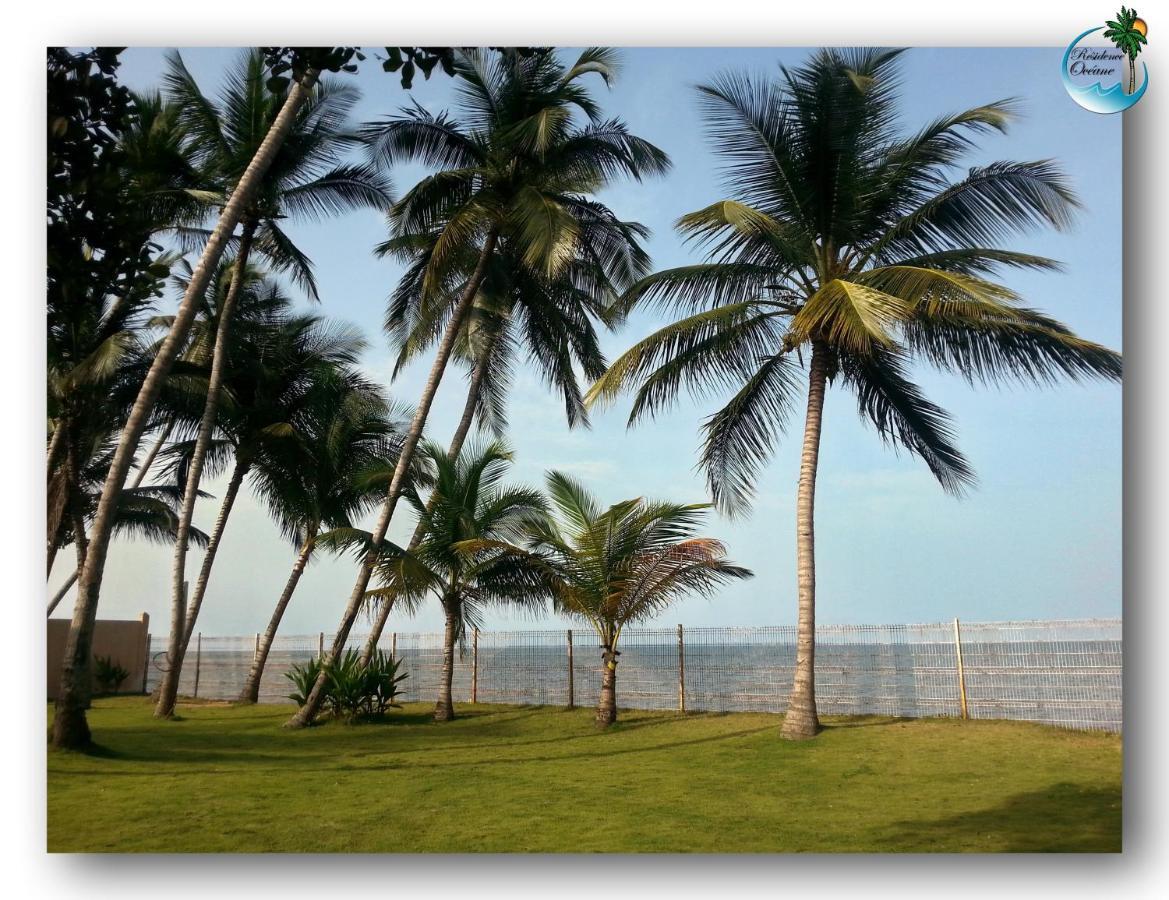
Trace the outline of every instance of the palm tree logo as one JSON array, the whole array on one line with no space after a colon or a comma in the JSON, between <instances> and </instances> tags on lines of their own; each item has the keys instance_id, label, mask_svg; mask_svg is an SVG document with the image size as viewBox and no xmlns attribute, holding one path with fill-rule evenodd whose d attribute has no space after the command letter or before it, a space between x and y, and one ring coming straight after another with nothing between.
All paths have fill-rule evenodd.
<instances>
[{"instance_id":1,"label":"palm tree logo","mask_svg":"<svg viewBox=\"0 0 1169 900\"><path fill-rule=\"evenodd\" d=\"M1143 45L1147 43L1147 24L1143 19L1139 18L1135 9L1128 9L1122 6L1115 20L1108 20L1103 36L1109 39L1128 59L1129 78L1125 93L1131 95L1136 91L1136 75L1135 62Z\"/></svg>"}]
</instances>

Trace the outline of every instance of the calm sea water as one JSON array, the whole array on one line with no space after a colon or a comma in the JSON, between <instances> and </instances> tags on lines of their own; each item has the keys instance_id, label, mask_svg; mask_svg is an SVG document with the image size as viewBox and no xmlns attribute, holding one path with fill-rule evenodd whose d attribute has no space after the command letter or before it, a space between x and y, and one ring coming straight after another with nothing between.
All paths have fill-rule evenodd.
<instances>
[{"instance_id":1,"label":"calm sea water","mask_svg":"<svg viewBox=\"0 0 1169 900\"><path fill-rule=\"evenodd\" d=\"M1120 640L963 642L963 656L968 707L972 717L1020 719L1080 728L1120 731L1122 654ZM821 644L817 649L817 696L823 714L874 714L915 717L959 714L959 691L953 643ZM686 645L683 658L685 702L688 710L783 712L791 686L795 647L789 644L707 641ZM565 705L569 697L567 646L542 642L493 645L483 640L478 649L477 697L480 702ZM623 652L618 670L618 703L625 708L676 709L679 701L679 661L676 643L662 641L628 646ZM199 697L231 699L238 694L252 660L251 643L238 639L227 648L206 640L199 658ZM410 678L405 683L404 700L428 700L436 695L442 655L437 648L398 647ZM286 702L291 686L282 673L315 654L315 644L299 638L293 647L273 647L260 693L266 702ZM585 641L574 647L573 698L577 705L594 704L600 688L600 651ZM470 699L474 655L469 647L456 662L454 689L457 702ZM181 692L194 694L195 662L192 654L184 668ZM156 685L159 673L152 665L147 687Z\"/></svg>"}]
</instances>

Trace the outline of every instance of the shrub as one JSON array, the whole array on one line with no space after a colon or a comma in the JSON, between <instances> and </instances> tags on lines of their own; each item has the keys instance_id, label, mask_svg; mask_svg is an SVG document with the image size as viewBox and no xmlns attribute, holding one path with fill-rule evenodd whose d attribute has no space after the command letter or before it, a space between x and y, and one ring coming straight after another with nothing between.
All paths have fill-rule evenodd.
<instances>
[{"instance_id":1,"label":"shrub","mask_svg":"<svg viewBox=\"0 0 1169 900\"><path fill-rule=\"evenodd\" d=\"M130 675L129 671L117 663L110 657L96 656L94 660L94 678L100 693L115 693Z\"/></svg>"},{"instance_id":2,"label":"shrub","mask_svg":"<svg viewBox=\"0 0 1169 900\"><path fill-rule=\"evenodd\" d=\"M366 669L366 687L371 707L370 714L383 715L388 708L397 708L401 705L395 702L400 691L398 685L409 676L402 668L401 661L380 650L375 650Z\"/></svg>"},{"instance_id":3,"label":"shrub","mask_svg":"<svg viewBox=\"0 0 1169 900\"><path fill-rule=\"evenodd\" d=\"M328 666L325 687L324 707L337 718L352 722L368 717L384 715L387 709L400 706L396 701L400 683L409 676L402 670L401 661L380 650L375 651L367 666L363 667L357 650L350 649L340 658ZM302 707L322 668L320 659L314 659L306 664L293 666L285 675L295 685L295 692L287 696Z\"/></svg>"},{"instance_id":4,"label":"shrub","mask_svg":"<svg viewBox=\"0 0 1169 900\"><path fill-rule=\"evenodd\" d=\"M322 664L320 657L314 657L304 665L294 664L284 675L294 684L294 693L287 696L299 706L303 706L321 671Z\"/></svg>"}]
</instances>

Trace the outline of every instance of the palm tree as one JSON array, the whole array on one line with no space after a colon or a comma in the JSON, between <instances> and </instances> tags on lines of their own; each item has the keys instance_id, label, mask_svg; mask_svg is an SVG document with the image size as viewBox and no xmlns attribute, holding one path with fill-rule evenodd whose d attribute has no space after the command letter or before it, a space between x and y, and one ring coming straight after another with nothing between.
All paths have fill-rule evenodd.
<instances>
[{"instance_id":1,"label":"palm tree","mask_svg":"<svg viewBox=\"0 0 1169 900\"><path fill-rule=\"evenodd\" d=\"M549 386L562 396L569 427L589 424L576 371L595 381L607 369L593 322L614 325L613 306L620 293L649 272L649 259L639 241L648 233L639 223L621 221L600 204L596 204L597 218L582 229L579 258L568 263L554 281L533 274L501 247L494 256L451 355L470 369L465 406L448 448L448 456L457 457L474 421L500 438L506 431L506 399L521 346ZM427 253L415 253L411 268L394 293L386 318L386 330L401 347L394 375L438 337L440 304L424 304L420 284ZM370 660L396 601L388 588L377 596L379 606L361 658ZM414 551L423 538L425 523L420 517L407 550ZM468 248L467 264L478 258L477 248ZM463 288L458 283L450 293L456 297Z\"/></svg>"},{"instance_id":2,"label":"palm tree","mask_svg":"<svg viewBox=\"0 0 1169 900\"><path fill-rule=\"evenodd\" d=\"M1128 9L1122 6L1115 20L1108 20L1103 36L1109 39L1128 59L1129 76L1126 93L1132 95L1136 89L1135 61L1147 39L1147 26L1143 19L1139 18L1135 9Z\"/></svg>"},{"instance_id":3,"label":"palm tree","mask_svg":"<svg viewBox=\"0 0 1169 900\"><path fill-rule=\"evenodd\" d=\"M278 221L290 215L328 216L364 206L377 209L389 206L388 187L370 166L341 165L340 157L346 141L346 119L359 94L354 89L321 80L301 108L283 144L240 218L241 230L233 270L233 278L218 317L204 407L193 449L186 463L186 485L176 540L172 573L172 618L170 647L173 672L181 661L180 643L185 643L187 532L191 526L203 466L212 439L229 353L230 330L236 301L245 282L250 253L253 249L265 255L276 270L287 270L316 298L309 261L281 229ZM264 54L255 49L243 52L218 104L204 95L176 52L170 57L166 79L169 92L188 131L194 158L215 188L208 193L220 204L231 195L281 109L283 97L267 92ZM169 716L174 701L160 701L160 714Z\"/></svg>"},{"instance_id":4,"label":"palm tree","mask_svg":"<svg viewBox=\"0 0 1169 900\"><path fill-rule=\"evenodd\" d=\"M504 487L500 483L514 457L505 443L497 440L480 447L471 445L453 458L439 443L423 443L418 454L424 466L432 471L433 485L430 502L423 504L415 493L410 496L423 524L423 538L412 553L382 543L377 571L382 586L369 592L371 598L388 592L396 598L404 593L416 602L419 595L434 594L444 612L443 668L434 715L436 722L453 719L452 685L455 647L470 629L478 628L486 605L510 604L531 610L540 608L544 599L534 578L515 578L507 552L524 553L518 542L545 517L546 501L539 491L523 487ZM348 528L331 533L328 541L335 547L348 546L367 553L373 535ZM501 565L510 572L508 578L495 577ZM466 542L478 542L473 553Z\"/></svg>"},{"instance_id":5,"label":"palm tree","mask_svg":"<svg viewBox=\"0 0 1169 900\"><path fill-rule=\"evenodd\" d=\"M500 589L540 584L552 597L554 610L584 620L593 628L600 642L603 666L602 686L596 714L596 725L604 728L617 720L616 684L620 637L626 625L654 617L686 595L712 596L717 588L731 580L753 577L751 572L728 561L721 541L693 535L709 504L683 504L647 501L641 498L619 502L605 509L580 483L563 473L551 472L546 476L546 489L559 516L531 522L526 536L530 551L500 545L481 539L460 545L461 552L495 551L503 557L495 563L495 577Z\"/></svg>"},{"instance_id":6,"label":"palm tree","mask_svg":"<svg viewBox=\"0 0 1169 900\"><path fill-rule=\"evenodd\" d=\"M1012 105L1000 101L939 119L907 137L896 128L896 50L821 50L806 64L772 79L725 76L699 89L714 148L727 163L727 183L734 196L679 219L681 231L710 245L711 261L653 274L627 294L626 304L649 301L690 314L631 347L590 390L589 402L609 399L628 387L637 387L630 424L669 405L684 387L700 398L724 386L736 391L728 403L705 422L701 461L714 501L724 512L743 512L750 501L756 470L768 459L802 389L800 371L807 362L806 412L797 501L798 640L795 679L782 734L805 739L818 731L814 689L815 571L813 513L823 405L829 382L853 391L861 414L885 440L921 457L945 490L958 495L973 479L973 471L954 443L949 417L911 381L909 365L915 359L974 381L1121 378L1121 359L1115 352L1078 337L1062 324L1021 304L1017 294L989 277L1001 267L1051 270L1056 262L995 246L1010 235L1031 226L1066 227L1077 203L1065 178L1051 162L995 162L952 181L950 172L975 136L1007 128Z\"/></svg>"},{"instance_id":7,"label":"palm tree","mask_svg":"<svg viewBox=\"0 0 1169 900\"><path fill-rule=\"evenodd\" d=\"M504 247L532 271L552 280L575 258L583 223L596 217L587 197L618 173L640 174L664 171L669 162L659 149L632 135L620 121L601 121L597 106L578 80L588 72L609 79L613 70L614 52L597 48L586 50L572 67L564 67L552 53L523 54L509 51L491 54L469 49L458 54L454 66L466 123L462 126L445 115L434 116L419 107L365 131L374 154L386 164L409 158L439 169L416 185L391 210L391 227L396 235L440 235L429 248L421 279L423 296L449 309L428 377L373 534L371 548L363 560L331 649L331 659L341 652L362 605L378 554L400 495L434 397L461 330L498 247ZM323 674L288 726L299 727L311 724L321 704L325 682ZM461 264L467 247L478 247L478 258L466 277ZM462 291L453 304L448 304L450 282L463 281ZM576 124L577 112L587 117L588 124Z\"/></svg>"},{"instance_id":8,"label":"palm tree","mask_svg":"<svg viewBox=\"0 0 1169 900\"><path fill-rule=\"evenodd\" d=\"M148 429L157 397L193 323L199 301L242 215L276 155L316 81L321 68L335 61L335 49L300 48L302 52L295 60L293 81L280 111L227 202L201 254L168 335L160 347L142 383L119 438L90 531L86 561L79 581L74 613L63 654L62 673L52 728L52 745L61 748L81 748L91 743L85 712L91 691L90 656L104 567L116 517L116 508L142 434Z\"/></svg>"},{"instance_id":9,"label":"palm tree","mask_svg":"<svg viewBox=\"0 0 1169 900\"><path fill-rule=\"evenodd\" d=\"M323 385L356 385L361 382L354 369L366 344L356 330L312 315L284 315L265 317L254 325L242 319L233 335L223 401L217 416L218 437L211 441L207 456L208 471L213 474L231 464L231 472L185 615L168 647L169 665L161 684L156 716L172 716L181 668L208 585L212 567L239 490L254 467L263 467L270 455L286 452L286 444L304 441L311 432ZM179 440L166 451L170 471L186 484L185 472L197 440ZM169 402L180 409L183 395L189 399L189 416L203 407L208 375L204 372L201 383L195 375L184 375L195 385Z\"/></svg>"},{"instance_id":10,"label":"palm tree","mask_svg":"<svg viewBox=\"0 0 1169 900\"><path fill-rule=\"evenodd\" d=\"M405 421L401 409L391 408L373 385L344 383L340 386L326 383L314 403L305 440L283 445L256 468L253 484L279 522L281 532L299 548L294 565L263 635L240 697L240 702L258 702L260 682L276 632L300 578L315 549L321 529L352 528L352 520L372 508L384 491L386 477L393 467Z\"/></svg>"}]
</instances>

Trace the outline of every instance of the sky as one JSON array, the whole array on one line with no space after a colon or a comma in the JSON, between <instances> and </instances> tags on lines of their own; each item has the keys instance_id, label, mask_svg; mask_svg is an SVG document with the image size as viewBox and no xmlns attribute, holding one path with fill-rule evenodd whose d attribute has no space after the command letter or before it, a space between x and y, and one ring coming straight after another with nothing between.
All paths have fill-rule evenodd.
<instances>
[{"instance_id":1,"label":"sky","mask_svg":"<svg viewBox=\"0 0 1169 900\"><path fill-rule=\"evenodd\" d=\"M954 415L960 445L978 473L978 487L960 500L943 493L921 461L891 449L858 417L854 399L837 386L826 399L816 510L817 616L821 623L886 623L1120 616L1121 608L1121 388L1111 383L971 388L963 379L924 368L915 372L927 395ZM1058 273L1009 273L1001 279L1035 306L1091 339L1121 350L1122 300L1121 117L1092 114L1071 101L1060 83L1061 48L999 49L914 48L902 57L901 116L907 132L941 115L1007 97L1019 98L1023 115L1006 136L985 137L963 163L971 167L997 160L1055 159L1068 175L1084 206L1072 230L1021 236L1009 248L1056 258L1065 265ZM599 195L619 216L648 225L655 269L700 261L672 228L679 216L726 197L702 123L694 87L724 70L770 73L808 58L808 48L633 48L623 51L623 71L609 90L598 80L591 86L606 116L616 116L671 155L671 174L645 183L621 182ZM562 406L531 371L519 370L510 401L511 441L517 457L508 481L538 486L553 467L579 476L606 504L635 496L694 502L707 500L704 478L695 468L702 420L721 406L720 398L682 402L656 419L627 430L628 397L593 415L592 428L568 430ZM758 481L758 497L749 518L732 521L711 513L703 531L726 542L732 559L756 572L753 579L724 588L715 598L683 600L656 620L663 625L767 625L795 623L795 500L801 422L798 417ZM372 211L315 223L290 223L289 232L314 261L324 315L359 326L371 342L362 365L396 400L415 402L431 361L425 358L391 382L393 351L380 329L386 300L402 268L371 253L386 234L384 219ZM245 492L227 526L198 626L204 634L245 634L264 629L296 555L257 500ZM99 618L132 618L148 612L154 633L164 634L169 615L170 548L115 540L106 567ZM306 572L281 626L283 635L334 630L356 575L353 559L319 554ZM437 74L407 93L372 60L350 79L363 91L354 122L390 115L413 98L433 111L454 107L453 82ZM462 372L448 371L428 422L427 433L445 445L466 399ZM161 48L128 48L120 78L137 91L158 87L165 60ZM206 92L213 93L239 49L190 48L181 53ZM666 323L664 318L637 312L618 333L604 335L601 345L610 359ZM564 620L500 610L488 614L486 628L561 628ZM393 615L389 629L437 631L443 618L434 601L409 620ZM204 485L217 499L200 501L195 525L210 531L225 479ZM403 505L390 528L390 539L406 543L414 525ZM425 172L416 166L390 172L399 195ZM54 590L69 574L68 554L62 553L49 583ZM201 554L194 550L187 564L193 582ZM72 592L56 613L71 615Z\"/></svg>"}]
</instances>

